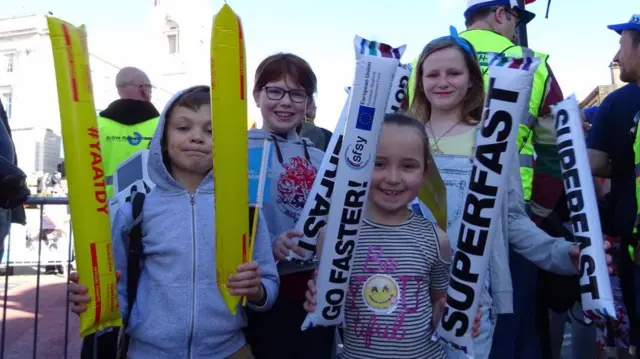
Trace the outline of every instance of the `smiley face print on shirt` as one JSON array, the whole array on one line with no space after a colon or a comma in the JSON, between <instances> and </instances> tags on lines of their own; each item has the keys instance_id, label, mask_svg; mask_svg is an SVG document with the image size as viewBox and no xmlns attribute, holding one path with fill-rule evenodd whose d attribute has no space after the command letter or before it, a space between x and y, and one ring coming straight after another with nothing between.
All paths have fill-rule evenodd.
<instances>
[{"instance_id":1,"label":"smiley face print on shirt","mask_svg":"<svg viewBox=\"0 0 640 359\"><path fill-rule=\"evenodd\" d=\"M377 274L368 278L362 287L362 292L363 300L372 311L381 314L391 314L397 307L400 296L400 288L397 282L389 275Z\"/></svg>"}]
</instances>

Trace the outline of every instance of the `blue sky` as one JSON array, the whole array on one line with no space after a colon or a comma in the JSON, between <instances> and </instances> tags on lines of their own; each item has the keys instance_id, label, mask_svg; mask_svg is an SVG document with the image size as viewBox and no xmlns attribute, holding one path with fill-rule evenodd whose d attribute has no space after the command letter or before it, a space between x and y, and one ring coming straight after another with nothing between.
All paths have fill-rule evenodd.
<instances>
[{"instance_id":1,"label":"blue sky","mask_svg":"<svg viewBox=\"0 0 640 359\"><path fill-rule=\"evenodd\" d=\"M463 13L466 0L227 0L241 18L245 33L250 85L257 65L264 57L279 51L292 52L308 60L319 78L317 123L330 129L334 127L346 97L343 88L351 83L354 70L353 38L355 34L395 46L406 44L407 48L402 62L411 62L430 39L447 34L449 25L454 25L461 31L464 27ZM549 19L544 18L547 0L538 0L527 8L538 15L528 27L530 48L550 54L550 63L566 96L575 93L582 100L596 85L610 83L608 65L618 48L619 36L605 27L609 24L627 22L633 13L640 13L639 0L557 0L552 2ZM119 66L141 63L149 56L140 45L149 21L148 12L154 0L21 0L2 5L3 14L31 11L53 11L56 16L73 23L87 25L91 51ZM220 0L209 0L215 12L224 3ZM254 105L249 104L250 112L257 117ZM186 6L193 0L178 0ZM194 11L203 11L194 5Z\"/></svg>"}]
</instances>

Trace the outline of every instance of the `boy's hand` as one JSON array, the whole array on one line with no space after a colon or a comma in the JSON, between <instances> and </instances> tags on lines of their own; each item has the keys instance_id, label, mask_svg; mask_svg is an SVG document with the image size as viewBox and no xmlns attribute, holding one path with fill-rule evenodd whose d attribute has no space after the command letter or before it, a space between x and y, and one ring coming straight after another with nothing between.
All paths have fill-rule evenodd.
<instances>
[{"instance_id":1,"label":"boy's hand","mask_svg":"<svg viewBox=\"0 0 640 359\"><path fill-rule=\"evenodd\" d=\"M90 302L91 298L87 294L88 288L82 285L78 284L79 276L77 272L71 272L69 275L68 294L69 292L69 301L71 304L71 311L77 314L84 313L87 309L85 304ZM120 280L121 272L116 270L116 278L118 282Z\"/></svg>"},{"instance_id":2,"label":"boy's hand","mask_svg":"<svg viewBox=\"0 0 640 359\"><path fill-rule=\"evenodd\" d=\"M279 235L273 245L273 252L275 260L280 261L286 260L286 258L289 254L290 250L294 251L299 256L304 256L304 251L294 243L291 239L297 237L302 237L303 233L294 230L290 230L286 232Z\"/></svg>"},{"instance_id":3,"label":"boy's hand","mask_svg":"<svg viewBox=\"0 0 640 359\"><path fill-rule=\"evenodd\" d=\"M317 290L316 286L315 279L308 280L308 289L305 294L306 300L303 305L305 310L310 313L315 311L316 304L317 304L316 300ZM314 273L314 278L319 274L317 268Z\"/></svg>"},{"instance_id":4,"label":"boy's hand","mask_svg":"<svg viewBox=\"0 0 640 359\"><path fill-rule=\"evenodd\" d=\"M227 285L230 290L230 295L241 296L247 296L247 299L253 303L257 303L258 304L263 302L265 298L265 293L261 281L261 271L256 262L243 263L237 267L237 274L232 275L229 277Z\"/></svg>"}]
</instances>

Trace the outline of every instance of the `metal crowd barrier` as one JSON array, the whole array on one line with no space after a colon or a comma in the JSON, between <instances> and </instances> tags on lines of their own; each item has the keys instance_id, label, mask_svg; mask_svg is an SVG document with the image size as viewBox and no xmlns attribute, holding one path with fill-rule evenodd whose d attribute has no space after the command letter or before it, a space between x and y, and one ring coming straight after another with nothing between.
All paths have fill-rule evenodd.
<instances>
[{"instance_id":1,"label":"metal crowd barrier","mask_svg":"<svg viewBox=\"0 0 640 359\"><path fill-rule=\"evenodd\" d=\"M2 319L0 339L0 359L47 358L53 358L56 353L48 352L48 348L38 348L41 301L41 283L42 269L48 266L57 268L64 267L57 273L65 276L65 316L64 333L59 339L64 347L61 355L54 358L80 358L80 347L70 348L70 340L79 338L78 332L74 331L70 334L70 309L66 287L68 273L73 270L74 256L71 223L70 219L66 227L66 258L55 258L43 256L43 242L45 242L41 236L45 236L48 229L45 225L45 206L64 206L68 209L68 199L64 197L32 197L24 204L27 209L27 224L23 232L13 230L22 226L14 224L4 242L4 257L0 256L0 272L4 269L4 273L0 274L4 279L3 292ZM26 267L35 268L35 301L33 317L33 339L30 353L23 351L18 355L11 355L8 351L8 346L12 344L7 342L8 327L12 323L6 319L10 300L9 293L9 284L17 267ZM25 255L23 246L29 231L28 227L37 230L37 249L30 258ZM336 332L336 345L331 359L338 358L341 351L340 338ZM26 305L19 305L19 309L25 309ZM23 248L23 253L17 253ZM37 212L39 216L33 216ZM42 298L46 300L50 298Z\"/></svg>"},{"instance_id":2,"label":"metal crowd barrier","mask_svg":"<svg viewBox=\"0 0 640 359\"><path fill-rule=\"evenodd\" d=\"M20 235L22 231L14 231L19 225L13 225L4 243L4 258L0 258L0 270L4 269L4 275L2 318L0 341L0 359L29 358L50 358L55 353L47 352L48 348L38 348L39 331L41 304L41 279L43 267L52 266L65 277L65 316L64 333L59 339L64 341L63 358L80 358L79 347L77 353L69 353L69 338L70 312L66 286L68 273L72 270L72 264L74 259L72 233L70 219L65 229L67 238L60 243L66 244L66 252L56 246L58 254L63 253L62 258L56 258L49 256L43 261L43 249L43 242L49 243L48 235L52 230L45 225L45 206L64 206L68 209L68 199L64 197L30 197L26 204L28 214L36 214L33 211L39 211L38 224L30 220L28 215L24 235ZM12 322L7 320L7 314L10 303L9 290L9 280L19 278L12 275L16 267L26 267L36 268L35 305L33 315L33 344L30 353L23 351L18 356L7 353L9 345L14 343L7 343L7 333ZM29 243L38 242L29 248L37 252L34 259L28 248L21 248L21 246L29 247ZM12 307L22 310L28 305L20 303L16 305L11 303ZM29 238L30 229L38 229L35 233L31 230L31 237L36 236L35 240ZM65 233L60 228L58 233ZM30 208L37 205L37 209ZM46 300L50 298L42 298Z\"/></svg>"}]
</instances>

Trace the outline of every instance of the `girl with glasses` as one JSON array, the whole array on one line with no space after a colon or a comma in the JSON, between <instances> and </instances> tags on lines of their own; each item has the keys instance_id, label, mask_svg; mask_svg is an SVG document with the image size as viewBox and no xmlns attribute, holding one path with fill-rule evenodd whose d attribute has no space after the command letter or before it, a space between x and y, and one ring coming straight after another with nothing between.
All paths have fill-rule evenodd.
<instances>
[{"instance_id":1,"label":"girl with glasses","mask_svg":"<svg viewBox=\"0 0 640 359\"><path fill-rule=\"evenodd\" d=\"M304 120L308 109L313 103L313 96L317 89L317 78L310 66L304 59L290 53L279 53L266 58L257 68L253 92L254 101L261 111L263 127L249 131L249 146L262 148L265 139L271 142L271 155L268 188L270 200L262 208L271 236L274 259L280 262L280 294L274 306L269 312L249 312L248 340L257 359L327 359L331 354L335 328L314 328L304 332L300 329L306 314L303 307L306 285L312 274L309 270L287 275L282 269L290 250L299 251L298 247L293 245L292 238L301 234L292 231L304 206L324 155L310 140L298 136L296 129Z\"/></svg>"}]
</instances>

